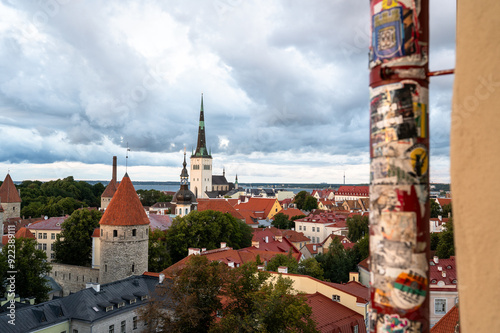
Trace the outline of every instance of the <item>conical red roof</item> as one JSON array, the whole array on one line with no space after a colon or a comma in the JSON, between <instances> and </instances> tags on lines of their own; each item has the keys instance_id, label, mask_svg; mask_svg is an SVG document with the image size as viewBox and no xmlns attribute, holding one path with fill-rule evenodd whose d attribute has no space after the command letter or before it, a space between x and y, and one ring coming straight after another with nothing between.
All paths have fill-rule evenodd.
<instances>
[{"instance_id":1,"label":"conical red roof","mask_svg":"<svg viewBox=\"0 0 500 333\"><path fill-rule=\"evenodd\" d=\"M15 234L15 238L29 238L36 239L35 235L28 229L25 227L21 227Z\"/></svg>"},{"instance_id":2,"label":"conical red roof","mask_svg":"<svg viewBox=\"0 0 500 333\"><path fill-rule=\"evenodd\" d=\"M107 198L113 197L117 190L118 185L117 184L114 178L108 184L101 196L102 197L109 197Z\"/></svg>"},{"instance_id":3,"label":"conical red roof","mask_svg":"<svg viewBox=\"0 0 500 333\"><path fill-rule=\"evenodd\" d=\"M22 201L14 184L9 174L8 173L1 187L0 188L0 202L7 203L15 203L20 202Z\"/></svg>"},{"instance_id":4,"label":"conical red roof","mask_svg":"<svg viewBox=\"0 0 500 333\"><path fill-rule=\"evenodd\" d=\"M149 225L149 220L146 214L128 174L125 174L116 192L110 202L106 210L99 223L102 225L128 226L133 225Z\"/></svg>"}]
</instances>

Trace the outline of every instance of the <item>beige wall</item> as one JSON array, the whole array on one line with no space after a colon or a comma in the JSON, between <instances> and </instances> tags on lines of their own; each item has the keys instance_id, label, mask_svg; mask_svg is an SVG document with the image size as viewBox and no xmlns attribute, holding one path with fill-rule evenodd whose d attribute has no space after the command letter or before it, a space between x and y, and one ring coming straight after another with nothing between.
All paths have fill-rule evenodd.
<instances>
[{"instance_id":1,"label":"beige wall","mask_svg":"<svg viewBox=\"0 0 500 333\"><path fill-rule=\"evenodd\" d=\"M67 296L71 292L77 292L85 288L87 282L99 283L98 279L99 275L99 270L86 267L62 264L56 263L52 263L52 269L49 275L62 287L63 291L63 296Z\"/></svg>"},{"instance_id":2,"label":"beige wall","mask_svg":"<svg viewBox=\"0 0 500 333\"><path fill-rule=\"evenodd\" d=\"M500 200L500 57L500 0L471 1L459 0L457 15L457 51L452 113L451 146L451 181L455 227L456 257L459 285L461 332L500 332L500 323L497 319L500 302L500 266L494 254L500 252L498 213L495 208Z\"/></svg>"},{"instance_id":3,"label":"beige wall","mask_svg":"<svg viewBox=\"0 0 500 333\"><path fill-rule=\"evenodd\" d=\"M41 248L41 249L45 251L47 256L47 260L50 262L53 260L52 257L56 253L52 249L53 245L57 239L57 235L61 233L61 230L51 230L35 229L33 226L28 229L35 235L37 243ZM45 244L45 250L43 249Z\"/></svg>"}]
</instances>

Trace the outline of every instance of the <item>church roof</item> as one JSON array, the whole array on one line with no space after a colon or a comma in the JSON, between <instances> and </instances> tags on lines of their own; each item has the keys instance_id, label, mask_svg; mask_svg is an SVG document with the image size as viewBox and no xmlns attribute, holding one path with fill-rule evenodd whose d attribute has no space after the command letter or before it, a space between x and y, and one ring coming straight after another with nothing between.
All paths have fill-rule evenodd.
<instances>
[{"instance_id":1,"label":"church roof","mask_svg":"<svg viewBox=\"0 0 500 333\"><path fill-rule=\"evenodd\" d=\"M101 197L105 197L109 198L113 197L118 187L118 185L115 179L112 179L108 184L104 192L102 193Z\"/></svg>"},{"instance_id":2,"label":"church roof","mask_svg":"<svg viewBox=\"0 0 500 333\"><path fill-rule=\"evenodd\" d=\"M225 176L221 175L212 175L212 185L227 185L229 184Z\"/></svg>"},{"instance_id":3,"label":"church roof","mask_svg":"<svg viewBox=\"0 0 500 333\"><path fill-rule=\"evenodd\" d=\"M201 97L201 101L200 116L199 121L198 138L196 150L194 154L190 157L202 157L211 158L211 157L206 147L205 127L204 120L203 98L203 94Z\"/></svg>"},{"instance_id":4,"label":"church roof","mask_svg":"<svg viewBox=\"0 0 500 333\"><path fill-rule=\"evenodd\" d=\"M99 223L103 225L129 226L130 225L149 225L150 223L133 185L127 173L125 174L115 194L111 200L106 210Z\"/></svg>"},{"instance_id":5,"label":"church roof","mask_svg":"<svg viewBox=\"0 0 500 333\"><path fill-rule=\"evenodd\" d=\"M10 174L7 174L3 183L0 188L0 202L7 203L17 203L22 201L16 188L10 176Z\"/></svg>"}]
</instances>

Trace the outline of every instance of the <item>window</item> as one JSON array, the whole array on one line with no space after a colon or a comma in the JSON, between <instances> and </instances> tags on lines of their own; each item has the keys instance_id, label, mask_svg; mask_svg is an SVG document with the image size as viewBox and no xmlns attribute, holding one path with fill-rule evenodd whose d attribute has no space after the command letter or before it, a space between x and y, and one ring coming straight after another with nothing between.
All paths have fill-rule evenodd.
<instances>
[{"instance_id":1,"label":"window","mask_svg":"<svg viewBox=\"0 0 500 333\"><path fill-rule=\"evenodd\" d=\"M105 272L107 272L107 264L105 264Z\"/></svg>"},{"instance_id":2,"label":"window","mask_svg":"<svg viewBox=\"0 0 500 333\"><path fill-rule=\"evenodd\" d=\"M47 233L43 233L43 239L47 239Z\"/></svg>"},{"instance_id":3,"label":"window","mask_svg":"<svg viewBox=\"0 0 500 333\"><path fill-rule=\"evenodd\" d=\"M117 230L113 230L113 237L117 237Z\"/></svg>"},{"instance_id":4,"label":"window","mask_svg":"<svg viewBox=\"0 0 500 333\"><path fill-rule=\"evenodd\" d=\"M50 247L51 251L54 251L54 244L52 243Z\"/></svg>"},{"instance_id":5,"label":"window","mask_svg":"<svg viewBox=\"0 0 500 333\"><path fill-rule=\"evenodd\" d=\"M101 228L101 238L103 235L103 230Z\"/></svg>"},{"instance_id":6,"label":"window","mask_svg":"<svg viewBox=\"0 0 500 333\"><path fill-rule=\"evenodd\" d=\"M131 304L136 303L136 298L132 298L134 299L130 299L129 303Z\"/></svg>"},{"instance_id":7,"label":"window","mask_svg":"<svg viewBox=\"0 0 500 333\"><path fill-rule=\"evenodd\" d=\"M43 250L46 251L47 249L47 244L43 244L42 247L43 245Z\"/></svg>"},{"instance_id":8,"label":"window","mask_svg":"<svg viewBox=\"0 0 500 333\"><path fill-rule=\"evenodd\" d=\"M113 310L113 306L111 305L112 306L107 306L106 308L106 312L111 311ZM112 326L114 331L114 325L111 325L110 328L110 330Z\"/></svg>"},{"instance_id":9,"label":"window","mask_svg":"<svg viewBox=\"0 0 500 333\"><path fill-rule=\"evenodd\" d=\"M40 242L38 245L38 249L41 250L42 250L42 245Z\"/></svg>"},{"instance_id":10,"label":"window","mask_svg":"<svg viewBox=\"0 0 500 333\"><path fill-rule=\"evenodd\" d=\"M51 253L51 259L54 259L55 258L55 254L53 253Z\"/></svg>"},{"instance_id":11,"label":"window","mask_svg":"<svg viewBox=\"0 0 500 333\"><path fill-rule=\"evenodd\" d=\"M114 325L110 325L109 328L108 333L114 333Z\"/></svg>"},{"instance_id":12,"label":"window","mask_svg":"<svg viewBox=\"0 0 500 333\"><path fill-rule=\"evenodd\" d=\"M126 321L122 321L121 324L121 333L125 333L126 331Z\"/></svg>"},{"instance_id":13,"label":"window","mask_svg":"<svg viewBox=\"0 0 500 333\"><path fill-rule=\"evenodd\" d=\"M132 232L132 236L135 237L136 235L136 229L133 229Z\"/></svg>"},{"instance_id":14,"label":"window","mask_svg":"<svg viewBox=\"0 0 500 333\"><path fill-rule=\"evenodd\" d=\"M42 239L42 233L38 233L38 239Z\"/></svg>"},{"instance_id":15,"label":"window","mask_svg":"<svg viewBox=\"0 0 500 333\"><path fill-rule=\"evenodd\" d=\"M435 314L446 314L446 299L435 299L434 305L435 309Z\"/></svg>"},{"instance_id":16,"label":"window","mask_svg":"<svg viewBox=\"0 0 500 333\"><path fill-rule=\"evenodd\" d=\"M135 266L136 265L132 264L132 272L134 272Z\"/></svg>"},{"instance_id":17,"label":"window","mask_svg":"<svg viewBox=\"0 0 500 333\"><path fill-rule=\"evenodd\" d=\"M304 231L306 231L306 226L304 226Z\"/></svg>"},{"instance_id":18,"label":"window","mask_svg":"<svg viewBox=\"0 0 500 333\"><path fill-rule=\"evenodd\" d=\"M312 232L316 231L315 230L315 227L312 227Z\"/></svg>"},{"instance_id":19,"label":"window","mask_svg":"<svg viewBox=\"0 0 500 333\"><path fill-rule=\"evenodd\" d=\"M199 170L200 168L200 166L198 165L193 165L193 170Z\"/></svg>"},{"instance_id":20,"label":"window","mask_svg":"<svg viewBox=\"0 0 500 333\"><path fill-rule=\"evenodd\" d=\"M353 333L359 333L359 330L358 325L354 325L356 326L353 326Z\"/></svg>"},{"instance_id":21,"label":"window","mask_svg":"<svg viewBox=\"0 0 500 333\"><path fill-rule=\"evenodd\" d=\"M71 280L71 273L69 273L69 280Z\"/></svg>"},{"instance_id":22,"label":"window","mask_svg":"<svg viewBox=\"0 0 500 333\"><path fill-rule=\"evenodd\" d=\"M133 319L133 328L134 330L137 329L137 316L134 316Z\"/></svg>"},{"instance_id":23,"label":"window","mask_svg":"<svg viewBox=\"0 0 500 333\"><path fill-rule=\"evenodd\" d=\"M73 333L78 333L78 330L77 329L73 329Z\"/></svg>"},{"instance_id":24,"label":"window","mask_svg":"<svg viewBox=\"0 0 500 333\"><path fill-rule=\"evenodd\" d=\"M51 239L55 239L55 233L51 233Z\"/></svg>"},{"instance_id":25,"label":"window","mask_svg":"<svg viewBox=\"0 0 500 333\"><path fill-rule=\"evenodd\" d=\"M302 230L302 226L300 224L299 229L300 232Z\"/></svg>"},{"instance_id":26,"label":"window","mask_svg":"<svg viewBox=\"0 0 500 333\"><path fill-rule=\"evenodd\" d=\"M204 170L210 170L210 165L204 165Z\"/></svg>"},{"instance_id":27,"label":"window","mask_svg":"<svg viewBox=\"0 0 500 333\"><path fill-rule=\"evenodd\" d=\"M332 295L332 301L339 302L340 302L340 295Z\"/></svg>"}]
</instances>

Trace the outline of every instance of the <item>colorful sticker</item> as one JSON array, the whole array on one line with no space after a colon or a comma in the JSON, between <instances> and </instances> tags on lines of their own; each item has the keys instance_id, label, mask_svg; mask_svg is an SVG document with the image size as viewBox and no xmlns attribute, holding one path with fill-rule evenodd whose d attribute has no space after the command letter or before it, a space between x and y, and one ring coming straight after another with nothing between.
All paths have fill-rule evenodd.
<instances>
[{"instance_id":1,"label":"colorful sticker","mask_svg":"<svg viewBox=\"0 0 500 333\"><path fill-rule=\"evenodd\" d=\"M376 314L376 324L377 332L403 333L408 333L421 332L422 324L419 322L408 320L410 319L402 318L396 314Z\"/></svg>"},{"instance_id":2,"label":"colorful sticker","mask_svg":"<svg viewBox=\"0 0 500 333\"><path fill-rule=\"evenodd\" d=\"M392 300L398 308L408 310L414 310L422 305L427 294L427 278L425 277L425 273L419 272L415 270L408 270L410 271L403 272L397 277L393 285L393 290L392 292L393 296Z\"/></svg>"}]
</instances>

